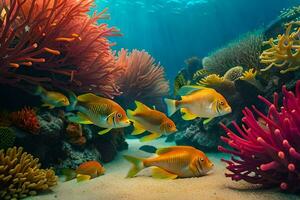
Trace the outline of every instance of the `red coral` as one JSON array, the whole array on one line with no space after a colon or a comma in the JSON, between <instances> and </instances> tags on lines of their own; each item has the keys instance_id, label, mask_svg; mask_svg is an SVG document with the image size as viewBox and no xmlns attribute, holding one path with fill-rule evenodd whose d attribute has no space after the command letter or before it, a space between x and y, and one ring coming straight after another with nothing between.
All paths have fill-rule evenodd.
<instances>
[{"instance_id":1,"label":"red coral","mask_svg":"<svg viewBox=\"0 0 300 200\"><path fill-rule=\"evenodd\" d=\"M14 125L31 133L36 135L37 134L39 133L40 129L40 124L37 117L35 110L28 107L25 107L19 111L11 113L11 118Z\"/></svg>"},{"instance_id":2,"label":"red coral","mask_svg":"<svg viewBox=\"0 0 300 200\"><path fill-rule=\"evenodd\" d=\"M50 84L55 86L82 92L92 91L101 94L105 96L112 97L119 94L115 81L122 74L122 69L115 65L114 60L107 37L117 35L115 28L108 28L106 24L97 25L96 21L104 17L104 12L91 17L87 14L93 2L93 0L6 0L0 2L0 8L2 8L2 18L0 22L0 62L1 66L0 71L1 74L0 83L15 85L21 85L20 81L24 80L28 82L45 86Z\"/></svg>"},{"instance_id":3,"label":"red coral","mask_svg":"<svg viewBox=\"0 0 300 200\"><path fill-rule=\"evenodd\" d=\"M223 160L228 164L227 169L231 172L225 175L236 181L243 180L255 184L260 184L264 186L279 186L282 190L299 191L300 187L299 183L300 179L300 80L296 85L296 94L287 90L285 86L282 87L283 99L283 107L278 107L278 94L274 92L274 102L272 103L260 96L259 97L269 108L267 116L261 112L257 108L253 106L254 113L246 107L243 111L244 117L242 120L244 124L241 129L234 121L233 124L239 135L235 134L233 131L222 125L226 132L228 137L221 137L221 139L234 149L232 151L219 146L220 151L231 154L240 158L231 157L231 160ZM259 117L264 120L265 125L261 124L258 119Z\"/></svg>"},{"instance_id":4,"label":"red coral","mask_svg":"<svg viewBox=\"0 0 300 200\"><path fill-rule=\"evenodd\" d=\"M119 83L121 92L123 93L122 96L128 103L137 100L150 105L161 102L162 97L167 96L169 91L169 84L165 77L164 68L159 64L154 64L155 60L148 53L144 51L133 50L129 55L126 50L122 49L119 53L119 56L117 61L117 65L126 70L124 75L120 78Z\"/></svg>"}]
</instances>

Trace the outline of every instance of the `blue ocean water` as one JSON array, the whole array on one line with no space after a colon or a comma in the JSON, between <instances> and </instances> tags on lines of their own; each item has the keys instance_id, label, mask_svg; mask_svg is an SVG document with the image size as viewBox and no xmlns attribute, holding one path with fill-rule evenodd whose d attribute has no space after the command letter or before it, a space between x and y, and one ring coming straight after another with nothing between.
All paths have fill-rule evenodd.
<instances>
[{"instance_id":1,"label":"blue ocean water","mask_svg":"<svg viewBox=\"0 0 300 200\"><path fill-rule=\"evenodd\" d=\"M131 49L145 49L158 61L165 67L167 76L169 80L173 80L178 71L184 66L184 60L193 56L203 57L212 51L239 37L241 34L261 28L266 26L279 15L281 10L300 3L300 0L198 0L96 0L96 5L95 9L99 11L107 7L112 18L106 22L111 26L118 27L124 36L111 39L118 44L113 48L118 49L122 48Z\"/></svg>"}]
</instances>

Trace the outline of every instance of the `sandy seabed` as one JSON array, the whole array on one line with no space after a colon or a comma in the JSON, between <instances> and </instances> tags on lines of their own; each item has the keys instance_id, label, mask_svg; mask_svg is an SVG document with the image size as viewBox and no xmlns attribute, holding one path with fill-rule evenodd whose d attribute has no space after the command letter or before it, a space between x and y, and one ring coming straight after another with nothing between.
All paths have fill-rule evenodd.
<instances>
[{"instance_id":1,"label":"sandy seabed","mask_svg":"<svg viewBox=\"0 0 300 200\"><path fill-rule=\"evenodd\" d=\"M131 164L124 160L122 155L127 154L145 157L150 155L137 149L141 146L145 144L153 145L157 147L164 147L174 145L171 143L165 143L163 138L150 143L141 143L135 139L128 139L129 149L121 152L113 162L104 165L106 170L106 174L97 178L84 182L78 183L74 180L67 182L60 182L57 186L53 188L53 192L26 199L39 200L293 200L300 199L300 195L292 195L283 193L278 190L274 190L256 189L246 183L241 182L237 183L232 181L228 178L224 178L225 164L220 162L220 158L225 154L207 154L210 159L215 163L215 167L213 173L203 177L169 180L160 180L145 176L141 176L133 178L124 178L126 175Z\"/></svg>"}]
</instances>

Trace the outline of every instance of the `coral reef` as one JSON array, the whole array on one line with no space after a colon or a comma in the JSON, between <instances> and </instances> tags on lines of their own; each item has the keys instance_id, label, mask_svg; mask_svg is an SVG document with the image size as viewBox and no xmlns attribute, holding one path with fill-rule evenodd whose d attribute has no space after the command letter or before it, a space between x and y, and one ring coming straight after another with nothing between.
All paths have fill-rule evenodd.
<instances>
[{"instance_id":1,"label":"coral reef","mask_svg":"<svg viewBox=\"0 0 300 200\"><path fill-rule=\"evenodd\" d=\"M257 68L260 64L259 60L259 56L262 50L263 36L259 30L255 32L248 33L241 38L214 52L210 55L202 60L202 64L204 69L211 73L214 73L222 75L227 71L233 67L238 66L253 68Z\"/></svg>"},{"instance_id":2,"label":"coral reef","mask_svg":"<svg viewBox=\"0 0 300 200\"><path fill-rule=\"evenodd\" d=\"M71 0L59 0L55 1L47 0L42 0L38 1L32 0L23 1L17 0L1 1L2 20L0 26L0 52L1 74L0 83L20 87L24 87L24 81L33 84L38 84L45 87L54 86L80 92L85 92L90 91L104 95L102 96L112 97L120 94L115 82L122 73L124 71L114 63L114 57L110 49L111 45L106 38L110 36L118 35L116 29L112 28L108 28L106 24L96 24L99 19L105 18L105 11L90 17L88 12L94 2L91 0L75 1Z\"/></svg>"},{"instance_id":3,"label":"coral reef","mask_svg":"<svg viewBox=\"0 0 300 200\"><path fill-rule=\"evenodd\" d=\"M63 142L62 150L64 156L61 158L60 163L55 166L57 168L67 168L76 169L80 164L85 162L88 161L95 160L100 162L101 160L101 155L99 151L92 145L90 145L83 149L75 148L77 147L73 146L67 142Z\"/></svg>"},{"instance_id":4,"label":"coral reef","mask_svg":"<svg viewBox=\"0 0 300 200\"><path fill-rule=\"evenodd\" d=\"M279 99L279 95L275 92L273 104L261 96L258 97L268 106L268 114L264 114L253 106L254 113L249 108L245 108L243 112L244 116L243 121L244 124L241 129L235 121L233 125L238 132L238 135L224 125L221 125L227 133L227 137L221 137L221 139L234 149L232 150L227 149L219 145L219 150L233 155L232 160L223 160L228 164L227 169L232 173L226 173L226 176L236 181L243 180L255 184L260 184L267 187L272 186L279 186L282 190L295 191L300 191L299 183L300 177L299 171L300 163L300 130L300 80L296 85L295 94L287 90L285 85L282 87L283 99L283 107L278 106Z\"/></svg>"},{"instance_id":5,"label":"coral reef","mask_svg":"<svg viewBox=\"0 0 300 200\"><path fill-rule=\"evenodd\" d=\"M219 131L210 131L208 134L208 131L203 127L203 123L201 119L195 119L187 128L182 131L175 133L175 141L177 145L187 145L192 146L198 149L204 150L205 151L209 151L216 150L218 145L220 144L219 137Z\"/></svg>"},{"instance_id":6,"label":"coral reef","mask_svg":"<svg viewBox=\"0 0 300 200\"><path fill-rule=\"evenodd\" d=\"M14 131L11 129L7 127L0 127L0 149L4 149L4 150L13 146L15 141L16 136Z\"/></svg>"},{"instance_id":7,"label":"coral reef","mask_svg":"<svg viewBox=\"0 0 300 200\"><path fill-rule=\"evenodd\" d=\"M104 162L109 162L113 160L117 154L118 151L121 151L128 148L128 144L126 143L124 133L124 129L113 129L107 134L103 135L99 136L101 135L96 136L95 141L96 148L98 149L101 154L101 161Z\"/></svg>"},{"instance_id":8,"label":"coral reef","mask_svg":"<svg viewBox=\"0 0 300 200\"><path fill-rule=\"evenodd\" d=\"M279 35L278 34L277 39L271 38L267 41L264 42L264 45L269 45L270 47L262 52L259 58L260 58L261 63L268 65L260 71L265 71L269 70L273 67L276 67L280 69L280 73L285 73L298 70L300 67L300 45L299 47L300 41L299 37L300 31L300 21L292 22L287 24L286 30L285 34ZM296 31L293 31L294 26L296 29Z\"/></svg>"},{"instance_id":9,"label":"coral reef","mask_svg":"<svg viewBox=\"0 0 300 200\"><path fill-rule=\"evenodd\" d=\"M36 195L38 191L46 190L53 186L57 184L57 178L53 170L49 169L40 169L40 165L37 159L31 155L25 152L23 152L23 148L13 147L15 148L10 148L5 151L0 149L0 180L1 178L0 186L0 199L16 199L23 198L29 195Z\"/></svg>"},{"instance_id":10,"label":"coral reef","mask_svg":"<svg viewBox=\"0 0 300 200\"><path fill-rule=\"evenodd\" d=\"M240 78L243 74L243 67L239 66L235 66L237 67L234 67L230 69L225 73L223 77L225 77L223 78L231 81L234 81Z\"/></svg>"},{"instance_id":11,"label":"coral reef","mask_svg":"<svg viewBox=\"0 0 300 200\"><path fill-rule=\"evenodd\" d=\"M153 105L160 106L162 101L162 97L167 96L169 92L169 84L165 77L164 68L158 64L154 64L155 61L147 52L143 51L134 50L130 53L127 52L127 50L122 49L119 53L117 61L117 65L121 66L126 69L125 74L119 79L120 91L122 91L122 99L126 100L126 105L136 100L140 101L148 105Z\"/></svg>"},{"instance_id":12,"label":"coral reef","mask_svg":"<svg viewBox=\"0 0 300 200\"><path fill-rule=\"evenodd\" d=\"M12 122L15 126L36 135L39 134L41 126L40 127L40 123L37 117L36 111L33 109L28 107L24 107L24 108L16 112L11 113L11 118Z\"/></svg>"},{"instance_id":13,"label":"coral reef","mask_svg":"<svg viewBox=\"0 0 300 200\"><path fill-rule=\"evenodd\" d=\"M54 115L54 111L43 111L39 113L38 113L37 117L39 122L40 122L40 135L42 135L48 138L48 139L51 138L56 139L60 138L62 131L64 127L64 123L62 117L60 113L55 113Z\"/></svg>"},{"instance_id":14,"label":"coral reef","mask_svg":"<svg viewBox=\"0 0 300 200\"><path fill-rule=\"evenodd\" d=\"M83 134L82 125L80 124L73 123L69 123L66 128L66 132L68 140L70 143L76 145L81 146L85 144L87 140Z\"/></svg>"},{"instance_id":15,"label":"coral reef","mask_svg":"<svg viewBox=\"0 0 300 200\"><path fill-rule=\"evenodd\" d=\"M0 111L0 127L8 127L12 125L12 122L10 118L10 113L7 111Z\"/></svg>"}]
</instances>

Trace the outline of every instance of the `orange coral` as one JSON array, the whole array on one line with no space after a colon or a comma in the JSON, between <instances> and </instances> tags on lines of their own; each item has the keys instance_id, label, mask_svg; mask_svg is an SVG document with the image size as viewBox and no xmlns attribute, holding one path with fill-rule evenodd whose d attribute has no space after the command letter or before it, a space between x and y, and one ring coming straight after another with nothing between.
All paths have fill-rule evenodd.
<instances>
[{"instance_id":1,"label":"orange coral","mask_svg":"<svg viewBox=\"0 0 300 200\"><path fill-rule=\"evenodd\" d=\"M66 129L67 137L69 138L69 142L72 144L80 146L84 145L86 143L86 139L84 135L83 136L82 128L81 124L71 123L69 123Z\"/></svg>"},{"instance_id":2,"label":"orange coral","mask_svg":"<svg viewBox=\"0 0 300 200\"><path fill-rule=\"evenodd\" d=\"M11 117L12 123L16 126L25 130L31 133L36 135L39 133L40 129L40 124L37 118L37 116L35 110L29 107L24 107L24 108L16 112L11 113Z\"/></svg>"}]
</instances>

